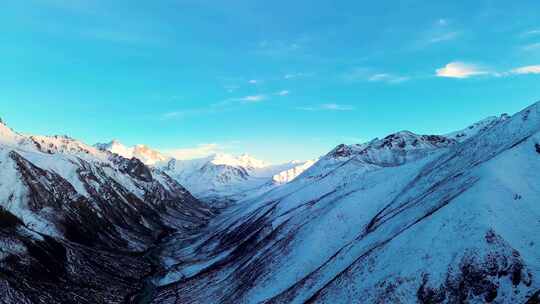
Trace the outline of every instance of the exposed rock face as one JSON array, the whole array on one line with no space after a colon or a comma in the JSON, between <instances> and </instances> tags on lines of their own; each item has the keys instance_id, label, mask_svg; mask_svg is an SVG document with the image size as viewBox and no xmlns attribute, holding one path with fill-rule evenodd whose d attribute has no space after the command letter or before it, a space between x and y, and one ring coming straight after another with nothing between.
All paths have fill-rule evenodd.
<instances>
[{"instance_id":1,"label":"exposed rock face","mask_svg":"<svg viewBox=\"0 0 540 304\"><path fill-rule=\"evenodd\" d=\"M0 297L1 303L129 303L139 298L143 283L151 274L157 289L146 295L151 303L500 303L540 303L540 225L538 144L540 139L540 102L512 116L488 120L454 136L420 135L404 131L360 145L341 145L283 185L244 199L211 220L213 214L174 179L160 170L148 167L137 158L129 159L90 147L68 137L25 137L0 124ZM162 239L157 264L143 258L153 247L157 239ZM244 173L215 165L206 169L226 171L241 179ZM250 175L255 170L243 168Z\"/></svg>"},{"instance_id":2,"label":"exposed rock face","mask_svg":"<svg viewBox=\"0 0 540 304\"><path fill-rule=\"evenodd\" d=\"M150 169L136 158L126 159L91 147L65 136L45 137L24 137L3 126L0 130L0 220L0 298L2 303L122 303L141 288L143 279L152 269L150 263L143 258L143 253L152 246L161 235L174 231L183 234L202 227L212 215L211 211L194 198L188 191L161 171Z\"/></svg>"}]
</instances>

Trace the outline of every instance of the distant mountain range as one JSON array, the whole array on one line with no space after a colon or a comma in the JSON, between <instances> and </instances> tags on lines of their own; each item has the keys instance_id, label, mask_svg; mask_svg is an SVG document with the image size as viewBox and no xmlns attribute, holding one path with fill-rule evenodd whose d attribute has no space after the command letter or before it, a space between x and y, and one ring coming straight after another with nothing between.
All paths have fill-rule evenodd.
<instances>
[{"instance_id":1,"label":"distant mountain range","mask_svg":"<svg viewBox=\"0 0 540 304\"><path fill-rule=\"evenodd\" d=\"M109 151L126 158L137 158L147 165L161 170L183 185L196 197L207 202L212 202L221 206L227 203L237 201L251 194L267 191L273 187L290 181L312 165L316 161L291 161L286 163L274 165L254 158L246 154L238 156L222 153L215 154L201 158L185 160L176 159L144 145L139 145L128 147L113 139L110 143L94 145L99 149Z\"/></svg>"},{"instance_id":2,"label":"distant mountain range","mask_svg":"<svg viewBox=\"0 0 540 304\"><path fill-rule=\"evenodd\" d=\"M91 146L66 136L36 136L19 134L0 121L0 302L9 304L58 303L453 303L540 303L540 106L539 102L515 114L491 117L458 131L443 135L422 135L403 130L365 143L337 146L317 160L271 165L246 155L238 156L219 154L192 160L178 160L141 145L129 148L116 141Z\"/></svg>"}]
</instances>

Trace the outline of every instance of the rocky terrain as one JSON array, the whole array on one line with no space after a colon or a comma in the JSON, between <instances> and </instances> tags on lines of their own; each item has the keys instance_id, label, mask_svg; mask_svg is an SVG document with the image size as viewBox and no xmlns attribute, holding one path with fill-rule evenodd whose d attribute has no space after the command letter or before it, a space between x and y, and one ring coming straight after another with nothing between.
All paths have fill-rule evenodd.
<instances>
[{"instance_id":1,"label":"rocky terrain","mask_svg":"<svg viewBox=\"0 0 540 304\"><path fill-rule=\"evenodd\" d=\"M163 171L185 187L197 198L210 204L214 207L221 208L246 197L267 191L275 186L289 182L316 162L312 161L292 161L279 164L271 164L257 159L246 154L236 156L223 153L212 154L206 157L190 159L178 159L143 145L138 145L128 148L116 140L103 144L96 144L95 147L101 150L108 151L126 158L138 158L146 165Z\"/></svg>"},{"instance_id":2,"label":"rocky terrain","mask_svg":"<svg viewBox=\"0 0 540 304\"><path fill-rule=\"evenodd\" d=\"M2 303L123 303L143 286L143 278L151 274L153 265L142 256L162 237L174 231L182 234L204 226L213 213L193 197L186 189L162 172L149 168L136 158L126 159L108 152L101 151L65 136L23 136L13 131L2 123L0 127L0 170L2 177L0 184L0 285Z\"/></svg>"},{"instance_id":3,"label":"rocky terrain","mask_svg":"<svg viewBox=\"0 0 540 304\"><path fill-rule=\"evenodd\" d=\"M360 145L338 146L290 183L242 201L217 217L199 234L189 238L174 236L167 241L160 259L166 270L154 279L157 287L151 303L537 303L540 287L540 238L540 153L540 102L510 117L505 115L487 120L447 136L419 135L404 131Z\"/></svg>"},{"instance_id":4,"label":"rocky terrain","mask_svg":"<svg viewBox=\"0 0 540 304\"><path fill-rule=\"evenodd\" d=\"M2 123L0 129L0 303L406 303L540 303L540 101L516 114L488 118L461 130L444 135L423 135L402 131L361 144L338 146L315 162L296 163L270 170L268 165L246 157L217 156L189 162L170 159L148 165L131 150L129 159L103 146L93 147L64 136L30 136L18 134ZM199 189L197 197L214 198L218 204L231 197L222 194L245 193L246 181L261 178L260 187L223 204L220 212L195 198L182 184ZM145 156L156 154L143 148Z\"/></svg>"}]
</instances>

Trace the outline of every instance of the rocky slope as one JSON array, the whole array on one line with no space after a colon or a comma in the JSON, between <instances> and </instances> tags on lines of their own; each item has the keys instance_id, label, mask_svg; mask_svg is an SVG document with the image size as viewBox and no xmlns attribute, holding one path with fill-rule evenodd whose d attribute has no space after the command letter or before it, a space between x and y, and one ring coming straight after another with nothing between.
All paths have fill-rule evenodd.
<instances>
[{"instance_id":1,"label":"rocky slope","mask_svg":"<svg viewBox=\"0 0 540 304\"><path fill-rule=\"evenodd\" d=\"M254 197L247 198L217 217L200 234L190 237L172 236L165 245L161 260L166 269L154 282L160 286L153 295L153 303L526 303L538 303L540 286L540 151L540 102L510 117L504 116L476 126L447 137L400 132L362 145L339 146L291 182Z\"/></svg>"},{"instance_id":2,"label":"rocky slope","mask_svg":"<svg viewBox=\"0 0 540 304\"><path fill-rule=\"evenodd\" d=\"M223 153L214 154L206 157L191 159L177 159L143 145L138 145L128 148L116 140L103 144L96 144L95 147L101 150L110 152L126 158L136 158L145 164L163 171L185 187L196 197L216 207L223 207L248 196L263 192L290 181L312 165L315 161L295 161L274 165L257 159L245 154L237 156Z\"/></svg>"},{"instance_id":3,"label":"rocky slope","mask_svg":"<svg viewBox=\"0 0 540 304\"><path fill-rule=\"evenodd\" d=\"M183 234L205 225L212 213L179 184L161 171L149 168L136 158L128 159L97 149L65 136L27 136L16 133L1 122L0 129L0 291L2 303L122 303L141 287L143 277L148 276L152 266L141 256L160 236L173 231Z\"/></svg>"}]
</instances>

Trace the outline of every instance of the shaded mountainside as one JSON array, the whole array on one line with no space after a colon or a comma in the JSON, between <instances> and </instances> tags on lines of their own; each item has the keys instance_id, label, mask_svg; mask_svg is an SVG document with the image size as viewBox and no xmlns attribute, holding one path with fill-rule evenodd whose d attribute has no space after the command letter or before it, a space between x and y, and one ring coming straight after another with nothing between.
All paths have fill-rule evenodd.
<instances>
[{"instance_id":1,"label":"shaded mountainside","mask_svg":"<svg viewBox=\"0 0 540 304\"><path fill-rule=\"evenodd\" d=\"M291 182L255 197L247 198L217 217L198 236L172 236L165 245L161 260L166 269L156 281L159 286L152 303L523 303L537 303L540 286L540 163L540 102L514 115L475 125L474 131L461 136L425 136L407 132L401 132L361 145L339 146Z\"/></svg>"},{"instance_id":2,"label":"shaded mountainside","mask_svg":"<svg viewBox=\"0 0 540 304\"><path fill-rule=\"evenodd\" d=\"M126 297L140 289L143 279L151 270L151 266L142 256L163 234L175 231L181 234L204 226L212 212L198 201L183 187L161 171L149 168L136 158L126 159L108 152L101 151L65 136L22 136L0 123L0 219L0 287L2 303L123 303Z\"/></svg>"}]
</instances>

